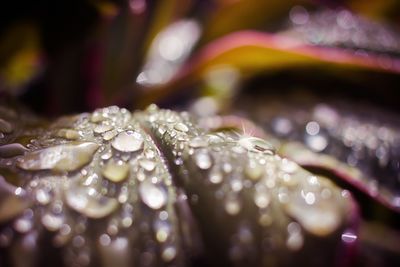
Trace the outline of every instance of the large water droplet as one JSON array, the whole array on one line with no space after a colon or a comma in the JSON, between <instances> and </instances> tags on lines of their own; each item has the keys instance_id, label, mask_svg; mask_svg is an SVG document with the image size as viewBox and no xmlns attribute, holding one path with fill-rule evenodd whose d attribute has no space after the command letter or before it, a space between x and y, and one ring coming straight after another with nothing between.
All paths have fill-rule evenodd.
<instances>
[{"instance_id":1,"label":"large water droplet","mask_svg":"<svg viewBox=\"0 0 400 267\"><path fill-rule=\"evenodd\" d=\"M118 183L123 181L128 177L129 171L129 165L123 162L120 162L108 161L106 165L103 167L102 171L102 175L109 180L113 182Z\"/></svg>"},{"instance_id":2,"label":"large water droplet","mask_svg":"<svg viewBox=\"0 0 400 267\"><path fill-rule=\"evenodd\" d=\"M289 215L296 219L307 231L316 235L321 236L325 236L331 233L337 229L341 222L341 215L338 209L337 204L333 202L329 203L326 202L325 205L318 204L316 205L309 205L303 200L294 199L287 204L285 208Z\"/></svg>"},{"instance_id":3,"label":"large water droplet","mask_svg":"<svg viewBox=\"0 0 400 267\"><path fill-rule=\"evenodd\" d=\"M262 139L254 137L243 137L245 138L240 138L238 142L240 145L246 149L251 152L259 152L273 154L274 150L274 147L269 143Z\"/></svg>"},{"instance_id":4,"label":"large water droplet","mask_svg":"<svg viewBox=\"0 0 400 267\"><path fill-rule=\"evenodd\" d=\"M91 218L101 218L106 216L112 213L118 206L118 201L114 199L106 197L100 194L90 187L80 186L71 186L66 192L65 196L67 204L73 209Z\"/></svg>"},{"instance_id":5,"label":"large water droplet","mask_svg":"<svg viewBox=\"0 0 400 267\"><path fill-rule=\"evenodd\" d=\"M65 171L73 171L78 169L89 163L92 159L93 154L95 153L99 146L98 144L90 142L72 142L72 143L61 145L51 147L29 153L22 157L17 164L19 167L25 170L44 170Z\"/></svg>"},{"instance_id":6,"label":"large water droplet","mask_svg":"<svg viewBox=\"0 0 400 267\"><path fill-rule=\"evenodd\" d=\"M167 202L167 195L165 189L161 187L161 186L157 184L153 184L150 179L148 179L144 181L139 185L139 190L140 196L143 202L148 206L153 209L159 209L163 207Z\"/></svg>"},{"instance_id":7,"label":"large water droplet","mask_svg":"<svg viewBox=\"0 0 400 267\"><path fill-rule=\"evenodd\" d=\"M141 134L137 132L122 132L116 136L112 143L113 148L121 152L135 152L140 150L143 149L144 142L143 138Z\"/></svg>"}]
</instances>

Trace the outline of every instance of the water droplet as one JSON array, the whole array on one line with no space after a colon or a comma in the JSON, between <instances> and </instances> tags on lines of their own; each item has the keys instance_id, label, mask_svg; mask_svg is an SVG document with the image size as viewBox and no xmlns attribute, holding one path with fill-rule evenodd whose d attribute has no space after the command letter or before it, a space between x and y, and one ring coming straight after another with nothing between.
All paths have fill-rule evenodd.
<instances>
[{"instance_id":1,"label":"water droplet","mask_svg":"<svg viewBox=\"0 0 400 267\"><path fill-rule=\"evenodd\" d=\"M73 209L85 215L90 218L102 218L112 213L119 205L117 200L110 198L104 196L95 191L91 192L94 188L82 186L71 186L66 192L65 196L67 204Z\"/></svg>"},{"instance_id":2,"label":"water droplet","mask_svg":"<svg viewBox=\"0 0 400 267\"><path fill-rule=\"evenodd\" d=\"M79 138L80 136L79 132L75 130L69 129L61 129L57 131L56 136L70 140L75 140Z\"/></svg>"},{"instance_id":3,"label":"water droplet","mask_svg":"<svg viewBox=\"0 0 400 267\"><path fill-rule=\"evenodd\" d=\"M110 151L109 151L105 152L105 153L101 155L101 159L106 160L110 159L112 156L112 152Z\"/></svg>"},{"instance_id":4,"label":"water droplet","mask_svg":"<svg viewBox=\"0 0 400 267\"><path fill-rule=\"evenodd\" d=\"M230 194L229 196L228 194L225 200L225 210L228 214L232 215L236 215L240 212L241 208L241 204L237 196L235 195Z\"/></svg>"},{"instance_id":5,"label":"water droplet","mask_svg":"<svg viewBox=\"0 0 400 267\"><path fill-rule=\"evenodd\" d=\"M158 133L162 136L166 133L167 129L163 126L159 126L158 129Z\"/></svg>"},{"instance_id":6,"label":"water droplet","mask_svg":"<svg viewBox=\"0 0 400 267\"><path fill-rule=\"evenodd\" d=\"M172 246L167 246L162 252L162 256L161 254L162 259L166 262L170 262L171 261L175 258L177 253L176 248Z\"/></svg>"},{"instance_id":7,"label":"water droplet","mask_svg":"<svg viewBox=\"0 0 400 267\"><path fill-rule=\"evenodd\" d=\"M118 196L118 200L120 203L124 203L128 201L129 195L129 191L127 187L125 186L121 187L121 188L120 192Z\"/></svg>"},{"instance_id":8,"label":"water droplet","mask_svg":"<svg viewBox=\"0 0 400 267\"><path fill-rule=\"evenodd\" d=\"M33 214L32 210L26 210L24 213L24 215L14 221L14 226L15 230L21 233L26 233L30 231L32 229L33 225Z\"/></svg>"},{"instance_id":9,"label":"water droplet","mask_svg":"<svg viewBox=\"0 0 400 267\"><path fill-rule=\"evenodd\" d=\"M185 132L185 133L189 131L189 130L188 126L183 123L178 123L174 125L174 129L181 132Z\"/></svg>"},{"instance_id":10,"label":"water droplet","mask_svg":"<svg viewBox=\"0 0 400 267\"><path fill-rule=\"evenodd\" d=\"M210 172L209 177L210 182L214 184L218 184L222 182L223 178L223 176L222 172L218 169L215 169Z\"/></svg>"},{"instance_id":11,"label":"water droplet","mask_svg":"<svg viewBox=\"0 0 400 267\"><path fill-rule=\"evenodd\" d=\"M254 192L254 202L258 207L262 209L268 207L268 206L270 202L270 197L266 189L259 189Z\"/></svg>"},{"instance_id":12,"label":"water droplet","mask_svg":"<svg viewBox=\"0 0 400 267\"><path fill-rule=\"evenodd\" d=\"M282 171L283 171L290 174L294 173L298 168L298 165L296 163L285 158L281 160L281 167Z\"/></svg>"},{"instance_id":13,"label":"water droplet","mask_svg":"<svg viewBox=\"0 0 400 267\"><path fill-rule=\"evenodd\" d=\"M176 157L174 161L175 165L179 166L182 165L183 165L184 162L182 158L181 157L177 157L177 159Z\"/></svg>"},{"instance_id":14,"label":"water droplet","mask_svg":"<svg viewBox=\"0 0 400 267\"><path fill-rule=\"evenodd\" d=\"M189 142L189 146L193 148L199 148L206 147L208 144L205 140L200 137L196 137L190 140L192 141Z\"/></svg>"},{"instance_id":15,"label":"water droplet","mask_svg":"<svg viewBox=\"0 0 400 267\"><path fill-rule=\"evenodd\" d=\"M315 198L315 194L311 192L307 192L309 193L306 193L304 197L305 201L308 205L310 205L314 204L316 199Z\"/></svg>"},{"instance_id":16,"label":"water droplet","mask_svg":"<svg viewBox=\"0 0 400 267\"><path fill-rule=\"evenodd\" d=\"M89 163L92 159L93 154L95 153L99 146L98 144L90 142L72 142L72 143L61 145L51 147L29 153L22 157L17 164L19 167L25 170L44 170L51 169L55 171L73 171L78 169Z\"/></svg>"},{"instance_id":17,"label":"water droplet","mask_svg":"<svg viewBox=\"0 0 400 267\"><path fill-rule=\"evenodd\" d=\"M152 149L146 149L144 152L144 154L147 160L148 159L154 159L156 155L155 151Z\"/></svg>"},{"instance_id":18,"label":"water droplet","mask_svg":"<svg viewBox=\"0 0 400 267\"><path fill-rule=\"evenodd\" d=\"M85 241L84 237L83 237L79 235L78 235L74 237L72 241L73 246L77 248L80 248L84 246L85 242Z\"/></svg>"},{"instance_id":19,"label":"water droplet","mask_svg":"<svg viewBox=\"0 0 400 267\"><path fill-rule=\"evenodd\" d=\"M43 225L50 231L56 231L60 229L64 222L64 216L60 213L61 214L50 213L46 213L42 218L41 220Z\"/></svg>"},{"instance_id":20,"label":"water droplet","mask_svg":"<svg viewBox=\"0 0 400 267\"><path fill-rule=\"evenodd\" d=\"M114 138L118 133L116 130L112 130L105 132L103 135L103 140L108 141Z\"/></svg>"},{"instance_id":21,"label":"water droplet","mask_svg":"<svg viewBox=\"0 0 400 267\"><path fill-rule=\"evenodd\" d=\"M22 145L18 143L11 143L13 144L8 144L0 146L0 157L7 158L23 155L28 149Z\"/></svg>"},{"instance_id":22,"label":"water droplet","mask_svg":"<svg viewBox=\"0 0 400 267\"><path fill-rule=\"evenodd\" d=\"M139 161L139 165L145 170L149 172L153 171L155 169L156 165L155 161L147 159L143 159Z\"/></svg>"},{"instance_id":23,"label":"water droplet","mask_svg":"<svg viewBox=\"0 0 400 267\"><path fill-rule=\"evenodd\" d=\"M274 147L269 143L262 139L254 137L243 137L238 140L239 144L246 149L251 152L260 152L272 154L274 153Z\"/></svg>"},{"instance_id":24,"label":"water droplet","mask_svg":"<svg viewBox=\"0 0 400 267\"><path fill-rule=\"evenodd\" d=\"M224 162L226 163L223 163L222 168L223 171L227 174L231 173L233 169L232 165L228 162Z\"/></svg>"},{"instance_id":25,"label":"water droplet","mask_svg":"<svg viewBox=\"0 0 400 267\"><path fill-rule=\"evenodd\" d=\"M307 134L311 135L313 136L318 134L320 130L320 127L318 123L314 121L309 121L311 122L308 122L306 126L306 130Z\"/></svg>"},{"instance_id":26,"label":"water droplet","mask_svg":"<svg viewBox=\"0 0 400 267\"><path fill-rule=\"evenodd\" d=\"M116 136L112 143L113 148L121 152L135 152L143 149L144 142L143 138L141 134L137 132L122 132Z\"/></svg>"},{"instance_id":27,"label":"water droplet","mask_svg":"<svg viewBox=\"0 0 400 267\"><path fill-rule=\"evenodd\" d=\"M347 231L343 233L341 237L342 241L346 243L354 243L357 239L358 238L356 234L352 231Z\"/></svg>"},{"instance_id":28,"label":"water droplet","mask_svg":"<svg viewBox=\"0 0 400 267\"><path fill-rule=\"evenodd\" d=\"M309 205L301 201L297 200L291 200L285 207L285 208L289 215L296 219L307 231L316 235L321 236L325 236L333 232L340 224L341 220L341 216L336 203L331 201L326 203L323 205Z\"/></svg>"},{"instance_id":29,"label":"water droplet","mask_svg":"<svg viewBox=\"0 0 400 267\"><path fill-rule=\"evenodd\" d=\"M111 242L111 240L110 236L106 234L102 234L101 236L100 234L99 241L100 245L105 246L109 246Z\"/></svg>"},{"instance_id":30,"label":"water droplet","mask_svg":"<svg viewBox=\"0 0 400 267\"><path fill-rule=\"evenodd\" d=\"M293 23L294 24L299 25L303 25L307 23L309 19L309 15L307 11L304 7L300 6L294 6L290 11L289 15L290 19Z\"/></svg>"},{"instance_id":31,"label":"water droplet","mask_svg":"<svg viewBox=\"0 0 400 267\"><path fill-rule=\"evenodd\" d=\"M51 199L51 197L48 191L44 189L38 189L36 192L36 199L40 204L45 205L49 204Z\"/></svg>"},{"instance_id":32,"label":"water droplet","mask_svg":"<svg viewBox=\"0 0 400 267\"><path fill-rule=\"evenodd\" d=\"M272 123L272 125L273 131L277 134L281 136L286 136L290 134L293 129L293 127L292 123L289 119L281 117L277 117L279 118L274 119Z\"/></svg>"},{"instance_id":33,"label":"water droplet","mask_svg":"<svg viewBox=\"0 0 400 267\"><path fill-rule=\"evenodd\" d=\"M211 144L216 144L220 143L224 141L224 139L217 135L213 134L210 134L206 136L207 138L208 143Z\"/></svg>"},{"instance_id":34,"label":"water droplet","mask_svg":"<svg viewBox=\"0 0 400 267\"><path fill-rule=\"evenodd\" d=\"M104 133L113 129L113 126L106 124L99 124L101 125L97 125L93 130L94 133L96 134L100 134Z\"/></svg>"},{"instance_id":35,"label":"water droplet","mask_svg":"<svg viewBox=\"0 0 400 267\"><path fill-rule=\"evenodd\" d=\"M301 227L298 223L294 222L291 222L288 226L288 237L286 241L286 244L289 249L293 251L296 251L302 248L304 241L303 235L302 235L301 231Z\"/></svg>"},{"instance_id":36,"label":"water droplet","mask_svg":"<svg viewBox=\"0 0 400 267\"><path fill-rule=\"evenodd\" d=\"M319 152L323 151L328 145L328 141L326 137L324 135L318 134L319 135L315 135L307 136L305 141L309 148L310 148L314 151Z\"/></svg>"},{"instance_id":37,"label":"water droplet","mask_svg":"<svg viewBox=\"0 0 400 267\"><path fill-rule=\"evenodd\" d=\"M231 187L233 191L238 192L242 190L243 186L242 180L239 178L233 178L230 182Z\"/></svg>"},{"instance_id":38,"label":"water droplet","mask_svg":"<svg viewBox=\"0 0 400 267\"><path fill-rule=\"evenodd\" d=\"M161 221L162 220L164 221L168 219L169 217L168 212L166 211L162 211L159 213L159 217Z\"/></svg>"},{"instance_id":39,"label":"water droplet","mask_svg":"<svg viewBox=\"0 0 400 267\"><path fill-rule=\"evenodd\" d=\"M245 172L246 176L252 180L256 181L256 180L260 179L264 172L264 170L262 166L253 161L249 161L245 168Z\"/></svg>"},{"instance_id":40,"label":"water droplet","mask_svg":"<svg viewBox=\"0 0 400 267\"><path fill-rule=\"evenodd\" d=\"M259 219L259 221L258 221L261 226L266 227L270 226L272 224L273 220L272 216L267 213L263 213L263 215L262 213Z\"/></svg>"},{"instance_id":41,"label":"water droplet","mask_svg":"<svg viewBox=\"0 0 400 267\"><path fill-rule=\"evenodd\" d=\"M162 243L166 242L171 233L171 226L168 222L160 220L157 220L155 223L154 227L156 238L158 242Z\"/></svg>"},{"instance_id":42,"label":"water droplet","mask_svg":"<svg viewBox=\"0 0 400 267\"><path fill-rule=\"evenodd\" d=\"M153 209L159 209L163 207L167 202L167 195L164 188L163 189L160 185L154 184L148 179L144 181L139 185L139 190L140 196L143 202L148 206Z\"/></svg>"},{"instance_id":43,"label":"water droplet","mask_svg":"<svg viewBox=\"0 0 400 267\"><path fill-rule=\"evenodd\" d=\"M14 129L13 125L6 121L0 118L0 132L5 133L11 133Z\"/></svg>"},{"instance_id":44,"label":"water droplet","mask_svg":"<svg viewBox=\"0 0 400 267\"><path fill-rule=\"evenodd\" d=\"M207 151L206 150L203 150L199 151L194 155L196 164L200 169L205 170L209 169L212 165L212 161L211 157Z\"/></svg>"},{"instance_id":45,"label":"water droplet","mask_svg":"<svg viewBox=\"0 0 400 267\"><path fill-rule=\"evenodd\" d=\"M123 181L128 177L129 171L129 165L123 162L115 162L111 160L106 163L102 170L102 175L109 180L113 182L118 183Z\"/></svg>"}]
</instances>

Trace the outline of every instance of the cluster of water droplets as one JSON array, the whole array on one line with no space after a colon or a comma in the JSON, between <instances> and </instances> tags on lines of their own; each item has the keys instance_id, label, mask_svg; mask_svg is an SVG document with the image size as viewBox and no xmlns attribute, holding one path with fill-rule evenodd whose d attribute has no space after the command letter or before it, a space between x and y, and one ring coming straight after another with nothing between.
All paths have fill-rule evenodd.
<instances>
[{"instance_id":1,"label":"cluster of water droplets","mask_svg":"<svg viewBox=\"0 0 400 267\"><path fill-rule=\"evenodd\" d=\"M330 236L334 239L340 240L340 228L347 223L346 214L350 211L349 198L342 195L340 190L325 178L315 176L301 168L295 163L277 155L272 145L262 139L223 132L208 133L197 127L186 113L178 114L153 107L148 110L152 122L149 126L162 145L174 171L185 189L195 216L200 222L200 227L207 233L209 227L216 228L213 232L216 236L204 237L207 246L217 250L221 257L232 263L240 265L276 262L280 262L279 256L282 251L299 251L307 241L307 235L322 237ZM225 242L230 243L229 247L221 249L220 244ZM208 220L201 219L206 215ZM207 243L208 238L212 239Z\"/></svg>"},{"instance_id":2,"label":"cluster of water droplets","mask_svg":"<svg viewBox=\"0 0 400 267\"><path fill-rule=\"evenodd\" d=\"M22 129L12 137L13 124L0 121L0 130L6 134L11 134L7 144L0 145L0 167L2 171L1 186L0 223L5 224L0 230L0 247L6 251L18 251L18 254L8 253L7 261L13 264L23 261L23 255L34 264L40 264L40 259L32 255L40 255L41 248L37 242L44 236L50 236L52 246L60 250L63 263L69 266L94 266L99 261L105 266L159 266L180 266L184 264L183 242L180 237L181 225L185 224L185 218L178 218L176 207L177 194L166 165L152 138L144 131L135 117L125 109L114 106L97 110L93 113L61 118L45 128L39 127L31 139L32 131ZM27 145L17 141L23 139L30 139Z\"/></svg>"},{"instance_id":3,"label":"cluster of water droplets","mask_svg":"<svg viewBox=\"0 0 400 267\"><path fill-rule=\"evenodd\" d=\"M290 27L287 33L301 39L306 42L316 45L341 47L353 49L355 54L367 57L370 52L379 53L386 53L398 55L400 51L400 47L399 42L400 38L397 32L393 28L371 21L352 13L351 11L343 9L335 10L327 9L314 12L310 12L301 6L294 6L290 12ZM382 63L384 67L391 67L392 61L386 56L382 56Z\"/></svg>"},{"instance_id":4,"label":"cluster of water droplets","mask_svg":"<svg viewBox=\"0 0 400 267\"><path fill-rule=\"evenodd\" d=\"M311 110L300 108L296 111L289 111L290 116L276 116L267 126L268 130L280 138L291 141L284 144L281 149L284 154L300 164L322 167L338 171L345 174L350 183L354 183L367 193L377 198L386 205L398 211L400 207L400 180L398 175L400 168L400 159L397 151L400 146L399 121L390 114L383 115L377 110L362 113L352 109L350 114L349 107L338 107L334 105L322 104L317 104ZM302 119L294 120L290 117L297 117ZM293 142L295 140L301 143Z\"/></svg>"}]
</instances>

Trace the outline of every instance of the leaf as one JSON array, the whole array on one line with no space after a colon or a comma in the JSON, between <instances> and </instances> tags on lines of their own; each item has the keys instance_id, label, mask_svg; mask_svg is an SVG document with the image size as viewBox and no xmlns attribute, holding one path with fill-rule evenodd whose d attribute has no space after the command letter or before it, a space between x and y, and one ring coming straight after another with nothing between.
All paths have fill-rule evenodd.
<instances>
[{"instance_id":1,"label":"leaf","mask_svg":"<svg viewBox=\"0 0 400 267\"><path fill-rule=\"evenodd\" d=\"M33 259L28 252L33 250L40 260L40 266L51 266L55 260L69 266L92 264L128 266L143 264L143 255L152 255L145 259L155 266L190 266L205 262L215 266L264 266L267 262L275 266L301 263L318 267L321 261L335 267L336 249L346 252L356 243L356 239L343 241L342 234L357 233L358 214L356 205L349 194L343 192L326 178L313 175L292 162L276 155L272 146L265 140L250 136L243 136L221 131L210 131L198 125L198 121L185 112L180 113L151 106L147 110L132 112L113 106L87 113L61 118L44 127L35 128L22 126L19 121L12 121L14 132L7 133L7 140L14 143L21 136L34 135L25 150L15 156L0 160L0 167L18 174L18 182L32 203L30 207L17 208L12 216L3 209L0 210L2 242L0 263L8 262L12 265L19 263L22 254L25 260ZM27 251L19 242L34 236L45 243L35 243ZM44 247L55 249L59 252L52 258L42 257ZM7 177L0 185L1 190L10 186ZM92 146L91 152L81 151L82 144ZM79 135L66 134L66 129ZM16 207L16 203L6 202Z\"/></svg>"},{"instance_id":2,"label":"leaf","mask_svg":"<svg viewBox=\"0 0 400 267\"><path fill-rule=\"evenodd\" d=\"M218 68L231 68L236 70L245 77L252 76L258 74L271 72L284 69L302 67L312 67L326 70L333 73L337 72L341 75L349 75L349 73L354 73L365 72L369 73L400 74L400 61L394 58L382 57L371 55L367 57L341 49L308 45L295 39L277 34L271 34L252 31L244 31L231 34L214 41L202 48L182 69L171 82L165 85L156 86L150 90L143 90L143 98L139 103L143 105L153 102L166 96L172 92L192 86L201 81L209 72Z\"/></svg>"}]
</instances>

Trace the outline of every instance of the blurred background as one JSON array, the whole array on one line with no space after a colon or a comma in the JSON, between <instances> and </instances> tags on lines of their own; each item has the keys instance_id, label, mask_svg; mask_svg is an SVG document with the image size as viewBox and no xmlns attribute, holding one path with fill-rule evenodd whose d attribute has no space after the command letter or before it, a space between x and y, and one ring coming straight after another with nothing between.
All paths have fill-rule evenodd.
<instances>
[{"instance_id":1,"label":"blurred background","mask_svg":"<svg viewBox=\"0 0 400 267\"><path fill-rule=\"evenodd\" d=\"M359 266L400 266L400 119L399 115L400 65L400 1L396 0L285 0L181 0L49 1L51 0L10 2L0 9L0 97L2 101L18 101L44 117L53 118L61 115L87 111L109 105L118 105L133 110L155 103L163 107L189 110L199 117L231 114L255 121L274 140L281 153L311 170L328 176L355 194L363 213L361 257L358 261Z\"/></svg>"},{"instance_id":2,"label":"blurred background","mask_svg":"<svg viewBox=\"0 0 400 267\"><path fill-rule=\"evenodd\" d=\"M91 110L96 107L115 104L131 108L140 108L154 101L167 106L186 105L198 97L211 96L219 100L231 97L240 91L261 86L263 91L273 92L276 88L309 85L318 93L335 92L339 89L349 96L368 98L385 105L389 104L396 110L397 100L387 95L395 93L400 68L398 58L400 47L398 29L400 22L400 2L395 0L380 1L344 0L263 1L249 0L175 0L153 1L149 0L81 1L21 1L3 6L0 16L0 91L3 96L15 96L37 112L50 116L74 112Z\"/></svg>"}]
</instances>

